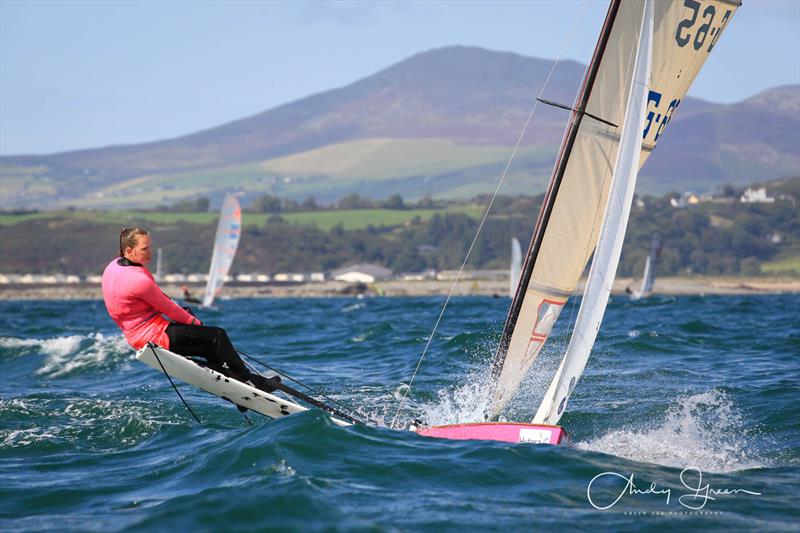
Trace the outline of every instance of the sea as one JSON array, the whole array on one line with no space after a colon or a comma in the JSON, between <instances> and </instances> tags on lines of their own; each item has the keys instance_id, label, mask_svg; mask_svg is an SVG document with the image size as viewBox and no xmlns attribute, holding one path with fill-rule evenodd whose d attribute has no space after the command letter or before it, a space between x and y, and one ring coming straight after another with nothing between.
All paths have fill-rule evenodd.
<instances>
[{"instance_id":1,"label":"sea","mask_svg":"<svg viewBox=\"0 0 800 533\"><path fill-rule=\"evenodd\" d=\"M508 308L508 297L458 297L449 301L434 332L446 298L222 299L215 309L197 310L204 323L222 326L255 366L286 374L286 381L369 422L340 428L319 408L273 421L251 412L244 416L229 403L177 381L174 385L201 422L191 415L164 374L138 362L99 301L1 301L0 310L0 531L375 531L702 530L800 531L800 295L716 296L657 296L634 302L622 296L612 297L593 354L561 421L572 438L572 447L426 438L406 430L410 423L444 424L481 421L490 394L489 369ZM566 346L578 299L566 307L547 347L502 418L511 421L530 421Z\"/></svg>"}]
</instances>

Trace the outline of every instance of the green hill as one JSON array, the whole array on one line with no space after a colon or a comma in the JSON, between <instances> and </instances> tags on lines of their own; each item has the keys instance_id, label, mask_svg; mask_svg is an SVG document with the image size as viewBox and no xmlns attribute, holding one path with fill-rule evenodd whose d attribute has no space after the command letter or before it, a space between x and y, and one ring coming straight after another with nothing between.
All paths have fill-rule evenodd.
<instances>
[{"instance_id":1,"label":"green hill","mask_svg":"<svg viewBox=\"0 0 800 533\"><path fill-rule=\"evenodd\" d=\"M47 155L0 156L0 207L5 210L17 208L115 208L148 207L200 196L219 198L224 190L241 192L244 202L265 192L298 200L310 195L325 203L355 191L365 197L386 198L396 193L411 201L428 194L440 198L465 198L494 190L531 107L535 93L549 71L551 61L469 47L449 47L418 54L348 86L314 95L246 118L177 138L137 145L117 146ZM670 190L709 190L724 183L741 184L797 173L800 168L800 86L771 89L737 104L720 105L686 97L670 123L670 129L641 173L639 192L661 194ZM569 114L547 106L539 106L505 183L501 194L536 194L544 189ZM585 67L568 60L558 66L543 97L560 102L572 102Z\"/></svg>"}]
</instances>

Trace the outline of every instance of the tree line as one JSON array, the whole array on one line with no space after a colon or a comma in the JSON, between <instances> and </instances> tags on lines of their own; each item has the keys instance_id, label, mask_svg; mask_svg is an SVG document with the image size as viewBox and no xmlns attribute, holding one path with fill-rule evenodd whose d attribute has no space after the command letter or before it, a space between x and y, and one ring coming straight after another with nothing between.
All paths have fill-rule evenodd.
<instances>
[{"instance_id":1,"label":"tree line","mask_svg":"<svg viewBox=\"0 0 800 533\"><path fill-rule=\"evenodd\" d=\"M671 194L660 197L646 196L633 208L618 273L625 276L641 276L653 232L658 232L664 245L657 269L660 275L689 274L757 274L764 262L798 255L800 228L797 205L789 198L770 204L744 204L737 201L703 203L683 208L672 207L670 200L678 195ZM413 217L397 226L369 226L363 229L346 230L340 225L326 231L315 226L288 223L277 210L264 226L244 226L240 247L232 269L234 273L291 271L296 272L327 271L355 262L374 262L399 273L459 268L474 237L479 221L464 214L437 214L425 221ZM34 219L3 228L0 238L1 271L7 273L54 273L97 274L117 252L119 225L85 220L66 214L57 219ZM526 248L543 198L539 197L498 197L467 262L467 269L508 269L511 237L517 237ZM208 268L216 223L196 224L182 222L171 224L145 224L153 233L154 247L162 249L164 272L203 272ZM350 194L332 208L374 208L374 202ZM478 197L471 201L487 206L488 197ZM391 201L394 206L406 205L401 199ZM281 199L282 210L291 206ZM795 192L800 178L792 181Z\"/></svg>"}]
</instances>

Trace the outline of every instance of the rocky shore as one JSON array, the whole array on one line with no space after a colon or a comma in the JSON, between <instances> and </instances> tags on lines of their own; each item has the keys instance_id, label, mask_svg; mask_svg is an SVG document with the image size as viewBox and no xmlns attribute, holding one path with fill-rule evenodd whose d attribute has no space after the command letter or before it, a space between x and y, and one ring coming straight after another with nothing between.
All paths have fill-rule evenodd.
<instances>
[{"instance_id":1,"label":"rocky shore","mask_svg":"<svg viewBox=\"0 0 800 533\"><path fill-rule=\"evenodd\" d=\"M300 284L229 284L224 287L224 298L340 297L360 294L393 297L448 295L453 287L452 282L435 280L415 281L392 280L368 285L350 284L336 281ZM783 293L800 293L800 277L726 277L699 276L695 277L663 277L656 280L653 293L660 295L760 294ZM100 286L92 284L75 284L71 285L9 285L0 288L0 300L20 300L101 299ZM466 280L458 283L453 290L454 296L507 296L509 282L493 280ZM626 287L636 288L640 281L629 278L620 278L615 281L613 293L619 294L624 293ZM163 284L162 288L167 295L179 299L182 295L179 285ZM193 294L198 295L202 292L202 287L197 285L192 287ZM583 290L581 284L576 292Z\"/></svg>"}]
</instances>

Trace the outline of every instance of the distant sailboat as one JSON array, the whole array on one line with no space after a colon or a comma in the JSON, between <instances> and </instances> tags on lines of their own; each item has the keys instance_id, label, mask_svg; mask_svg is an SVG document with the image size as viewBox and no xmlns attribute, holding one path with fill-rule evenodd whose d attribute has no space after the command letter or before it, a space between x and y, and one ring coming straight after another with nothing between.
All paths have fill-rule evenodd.
<instances>
[{"instance_id":1,"label":"distant sailboat","mask_svg":"<svg viewBox=\"0 0 800 533\"><path fill-rule=\"evenodd\" d=\"M155 280L160 282L162 278L162 248L158 246L157 251L157 256L156 267Z\"/></svg>"},{"instance_id":2,"label":"distant sailboat","mask_svg":"<svg viewBox=\"0 0 800 533\"><path fill-rule=\"evenodd\" d=\"M214 243L207 283L202 301L202 307L210 307L222 289L236 253L241 234L241 207L235 196L227 194L223 203Z\"/></svg>"},{"instance_id":3,"label":"distant sailboat","mask_svg":"<svg viewBox=\"0 0 800 533\"><path fill-rule=\"evenodd\" d=\"M492 368L493 390L485 422L417 428L418 433L429 436L456 439L478 439L559 444L567 441L563 428L556 426L584 369L602 320L617 268L639 168L645 163L670 119L739 4L728 0L678 0L670 1L612 0L595 52L587 71L553 172L522 269L520 284L511 305ZM594 257L582 301L565 355L531 423L495 423L543 348L557 319L576 286L590 257Z\"/></svg>"},{"instance_id":4,"label":"distant sailboat","mask_svg":"<svg viewBox=\"0 0 800 533\"><path fill-rule=\"evenodd\" d=\"M651 241L650 253L646 259L642 282L640 289L631 293L630 298L635 301L650 296L652 292L655 276L655 267L661 252L661 241L658 233L653 233Z\"/></svg>"},{"instance_id":5,"label":"distant sailboat","mask_svg":"<svg viewBox=\"0 0 800 533\"><path fill-rule=\"evenodd\" d=\"M509 278L510 285L509 290L509 297L514 298L520 278L522 265L522 256L520 243L517 238L512 238L511 251L511 258Z\"/></svg>"}]
</instances>

